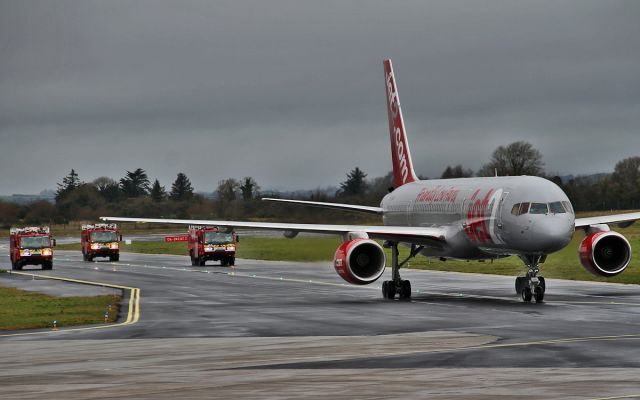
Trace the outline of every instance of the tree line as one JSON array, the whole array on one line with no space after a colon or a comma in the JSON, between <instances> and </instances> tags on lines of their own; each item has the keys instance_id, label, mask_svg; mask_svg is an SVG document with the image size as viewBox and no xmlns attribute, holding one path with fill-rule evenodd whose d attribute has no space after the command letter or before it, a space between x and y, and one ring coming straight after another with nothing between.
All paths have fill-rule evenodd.
<instances>
[{"instance_id":1,"label":"tree line","mask_svg":"<svg viewBox=\"0 0 640 400\"><path fill-rule=\"evenodd\" d=\"M279 197L279 193L263 193L253 177L245 177L241 179L229 178L219 181L214 191L214 198L207 198L196 193L188 177L180 171L168 190L156 179L151 182L145 169L137 168L117 180L104 176L89 182L83 182L74 168L58 183L54 204L44 201L23 205L0 201L0 225L7 227L13 224L64 224L74 221L93 221L104 215L168 218L217 219L240 219L249 218L265 220L284 219L303 222L372 222L370 216L350 213L263 202L259 200L261 196ZM640 208L640 157L631 157L617 162L613 173L568 179L547 175L541 153L528 142L516 142L496 148L489 161L476 172L461 165L447 166L440 177L444 179L477 176L511 176L526 175L539 176L553 181L565 190L577 211L587 211ZM378 206L383 196L393 188L393 173L369 179L362 169L356 167L346 174L345 180L339 183L339 189L332 194L320 189L305 192L293 197L303 200L339 202Z\"/></svg>"}]
</instances>

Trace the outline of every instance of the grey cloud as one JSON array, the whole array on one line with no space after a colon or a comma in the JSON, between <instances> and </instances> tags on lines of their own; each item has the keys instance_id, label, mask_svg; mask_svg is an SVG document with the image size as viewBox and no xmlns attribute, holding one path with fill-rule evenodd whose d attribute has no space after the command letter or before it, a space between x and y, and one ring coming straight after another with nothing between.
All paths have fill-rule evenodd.
<instances>
[{"instance_id":1,"label":"grey cloud","mask_svg":"<svg viewBox=\"0 0 640 400\"><path fill-rule=\"evenodd\" d=\"M0 175L0 193L33 192L51 186L73 167L88 181L100 175L123 176L124 170L142 167L167 185L182 170L199 190L212 190L218 180L231 176L253 175L262 187L310 188L338 183L347 171L357 165L374 177L390 170L382 65L385 56L393 59L416 168L422 174L435 177L450 163L478 169L496 146L516 140L528 140L542 151L548 169L562 174L611 170L618 159L640 153L640 25L640 3L633 1L549 1L527 2L497 1L339 1L317 2L282 1L220 2L196 1L94 1L22 2L0 1L0 169L13 172ZM30 156L28 167L20 167L26 153Z\"/></svg>"}]
</instances>

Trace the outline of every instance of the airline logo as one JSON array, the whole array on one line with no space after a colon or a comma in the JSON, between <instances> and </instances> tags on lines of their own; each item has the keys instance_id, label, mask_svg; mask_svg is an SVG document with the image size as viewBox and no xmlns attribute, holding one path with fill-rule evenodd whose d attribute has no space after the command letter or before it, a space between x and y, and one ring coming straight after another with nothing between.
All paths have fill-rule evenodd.
<instances>
[{"instance_id":1,"label":"airline logo","mask_svg":"<svg viewBox=\"0 0 640 400\"><path fill-rule=\"evenodd\" d=\"M416 202L442 202L455 203L459 190L454 188L455 187L446 188L442 186L438 186L434 188L423 188L419 193L416 198Z\"/></svg>"},{"instance_id":2,"label":"airline logo","mask_svg":"<svg viewBox=\"0 0 640 400\"><path fill-rule=\"evenodd\" d=\"M504 242L496 232L496 219L503 192L501 188L497 190L491 189L482 197L480 188L473 193L466 214L467 224L465 231L466 235L471 242L478 244L500 244Z\"/></svg>"},{"instance_id":3,"label":"airline logo","mask_svg":"<svg viewBox=\"0 0 640 400\"><path fill-rule=\"evenodd\" d=\"M389 121L391 139L394 176L394 185L398 187L404 184L415 180L411 168L408 149L397 90L390 60L385 60L384 64L385 68L385 74Z\"/></svg>"},{"instance_id":4,"label":"airline logo","mask_svg":"<svg viewBox=\"0 0 640 400\"><path fill-rule=\"evenodd\" d=\"M398 96L396 90L392 71L387 73L387 92L389 109L393 132L393 140L395 140L395 160L398 164L402 179L402 184L407 183L408 174L408 170L406 154L401 123L401 119L399 117L399 112L400 108Z\"/></svg>"}]
</instances>

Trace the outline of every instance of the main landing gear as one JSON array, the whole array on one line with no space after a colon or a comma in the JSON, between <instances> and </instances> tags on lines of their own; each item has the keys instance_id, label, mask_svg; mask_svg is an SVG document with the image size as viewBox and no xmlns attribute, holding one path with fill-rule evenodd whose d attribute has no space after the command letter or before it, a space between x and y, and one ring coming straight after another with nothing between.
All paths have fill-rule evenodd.
<instances>
[{"instance_id":1,"label":"main landing gear","mask_svg":"<svg viewBox=\"0 0 640 400\"><path fill-rule=\"evenodd\" d=\"M524 302L531 302L533 298L537 304L543 302L546 288L546 285L544 277L538 276L539 270L539 263L543 263L546 256L535 256L527 255L525 256L520 256L528 269L526 276L521 277L517 277L515 283L516 293L521 296Z\"/></svg>"},{"instance_id":2,"label":"main landing gear","mask_svg":"<svg viewBox=\"0 0 640 400\"><path fill-rule=\"evenodd\" d=\"M425 246L420 246L412 245L410 254L402 263L398 263L398 257L399 253L398 248L398 243L385 241L384 247L391 248L392 252L392 280L383 282L382 287L382 294L384 299L394 299L397 293L401 300L407 300L411 298L411 284L409 280L402 280L399 273L399 269L410 259L416 256Z\"/></svg>"}]
</instances>

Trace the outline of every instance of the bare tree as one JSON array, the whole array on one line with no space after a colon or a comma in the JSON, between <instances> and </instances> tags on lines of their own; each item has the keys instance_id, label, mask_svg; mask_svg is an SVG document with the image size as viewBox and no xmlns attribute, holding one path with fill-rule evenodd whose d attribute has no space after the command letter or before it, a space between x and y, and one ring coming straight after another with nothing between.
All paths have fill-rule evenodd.
<instances>
[{"instance_id":1,"label":"bare tree","mask_svg":"<svg viewBox=\"0 0 640 400\"><path fill-rule=\"evenodd\" d=\"M225 202L230 202L236 200L240 186L239 182L233 178L229 178L224 180L219 181L218 186L216 190L218 195L218 200Z\"/></svg>"},{"instance_id":2,"label":"bare tree","mask_svg":"<svg viewBox=\"0 0 640 400\"><path fill-rule=\"evenodd\" d=\"M544 174L542 158L542 154L528 142L518 141L505 146L500 146L494 151L490 162L482 167L478 173L478 176L492 176L497 172L501 176L516 176L525 175L540 176Z\"/></svg>"}]
</instances>

